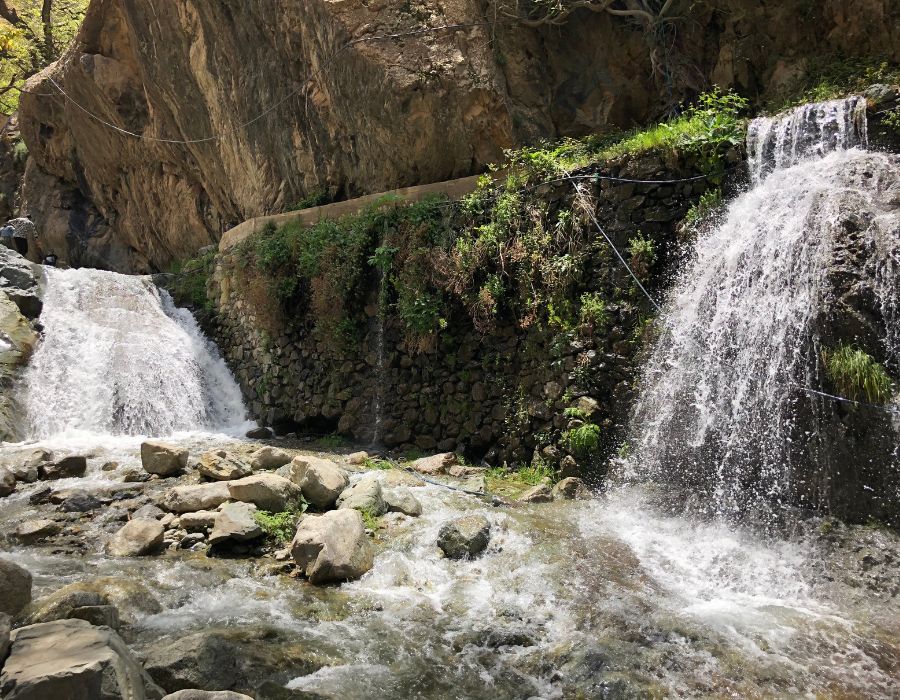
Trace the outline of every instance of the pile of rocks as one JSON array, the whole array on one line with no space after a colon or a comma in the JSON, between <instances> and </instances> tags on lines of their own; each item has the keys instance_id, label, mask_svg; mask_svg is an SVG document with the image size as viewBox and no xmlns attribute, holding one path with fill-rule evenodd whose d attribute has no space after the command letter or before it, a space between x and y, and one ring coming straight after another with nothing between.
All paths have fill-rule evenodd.
<instances>
[{"instance_id":1,"label":"pile of rocks","mask_svg":"<svg viewBox=\"0 0 900 700\"><path fill-rule=\"evenodd\" d=\"M80 477L84 476L87 470L87 458L82 455L67 455L63 457L56 457L51 453L45 450L36 450L27 457L0 465L0 497L7 496L15 492L18 483L30 484L42 480L51 481L66 478Z\"/></svg>"}]
</instances>

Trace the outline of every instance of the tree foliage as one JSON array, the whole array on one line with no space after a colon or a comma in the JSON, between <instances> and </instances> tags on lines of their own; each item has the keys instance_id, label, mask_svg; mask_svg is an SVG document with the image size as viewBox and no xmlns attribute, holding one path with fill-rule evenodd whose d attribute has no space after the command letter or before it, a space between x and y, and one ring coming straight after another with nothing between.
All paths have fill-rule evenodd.
<instances>
[{"instance_id":1,"label":"tree foliage","mask_svg":"<svg viewBox=\"0 0 900 700\"><path fill-rule=\"evenodd\" d=\"M0 113L8 115L15 111L18 104L19 91L27 79L58 59L70 42L81 24L89 0L0 0Z\"/></svg>"}]
</instances>

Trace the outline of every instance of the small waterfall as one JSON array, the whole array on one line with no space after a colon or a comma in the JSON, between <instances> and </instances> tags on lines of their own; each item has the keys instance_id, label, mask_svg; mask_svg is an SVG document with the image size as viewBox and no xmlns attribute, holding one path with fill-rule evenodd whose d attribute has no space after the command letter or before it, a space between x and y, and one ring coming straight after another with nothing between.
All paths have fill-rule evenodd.
<instances>
[{"instance_id":1,"label":"small waterfall","mask_svg":"<svg viewBox=\"0 0 900 700\"><path fill-rule=\"evenodd\" d=\"M44 438L70 431L83 431L107 435L166 435L179 431L226 429L239 426L246 418L239 388L213 344L204 337L189 311L175 308L168 293L159 291L149 278L85 269L73 270L48 270L48 282L41 322L45 325L44 339L27 369L22 391L33 438Z\"/></svg>"},{"instance_id":2,"label":"small waterfall","mask_svg":"<svg viewBox=\"0 0 900 700\"><path fill-rule=\"evenodd\" d=\"M808 159L823 156L828 153L858 147L865 147L867 139L866 100L860 96L851 98L803 105L775 118L758 118L752 121L748 130L747 141L750 169L753 182L758 185L766 176L774 171L786 168Z\"/></svg>"},{"instance_id":3,"label":"small waterfall","mask_svg":"<svg viewBox=\"0 0 900 700\"><path fill-rule=\"evenodd\" d=\"M645 368L629 441L636 449L625 468L627 476L683 485L706 501L719 515L738 514L757 505L764 509L790 496L793 458L805 449L796 420L799 409L811 401L797 386L816 386L818 353L811 326L826 301L826 272L848 206L873 211L883 210L884 181L892 176L896 161L886 154L867 153L853 147L865 144L864 102L859 98L801 107L780 118L754 120L748 137L755 187L732 202L720 227L698 242L695 253L670 296L660 322L660 336ZM884 245L891 253L881 271L885 305L896 304L886 318L896 319L899 245L895 210Z\"/></svg>"}]
</instances>

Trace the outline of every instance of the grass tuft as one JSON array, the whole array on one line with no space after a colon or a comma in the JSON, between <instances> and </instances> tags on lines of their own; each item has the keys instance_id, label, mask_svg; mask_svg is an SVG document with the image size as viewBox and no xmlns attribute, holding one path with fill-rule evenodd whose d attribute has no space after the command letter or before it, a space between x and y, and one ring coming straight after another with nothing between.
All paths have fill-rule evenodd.
<instances>
[{"instance_id":1,"label":"grass tuft","mask_svg":"<svg viewBox=\"0 0 900 700\"><path fill-rule=\"evenodd\" d=\"M856 400L865 400L877 404L887 403L891 398L893 392L892 382L884 367L865 352L850 345L840 344L837 349L823 352L827 375L835 391L842 396Z\"/></svg>"}]
</instances>

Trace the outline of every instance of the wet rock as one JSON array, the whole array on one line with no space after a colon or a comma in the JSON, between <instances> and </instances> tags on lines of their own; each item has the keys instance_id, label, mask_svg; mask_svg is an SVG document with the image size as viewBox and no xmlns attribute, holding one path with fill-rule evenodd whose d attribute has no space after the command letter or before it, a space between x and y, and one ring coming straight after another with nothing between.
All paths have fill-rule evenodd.
<instances>
[{"instance_id":1,"label":"wet rock","mask_svg":"<svg viewBox=\"0 0 900 700\"><path fill-rule=\"evenodd\" d=\"M224 690L234 687L239 680L239 660L238 649L226 639L214 633L201 632L183 637L174 641L166 640L156 643L149 649L144 666L147 672L161 687L170 692L188 689L199 689L211 691Z\"/></svg>"},{"instance_id":2,"label":"wet rock","mask_svg":"<svg viewBox=\"0 0 900 700\"><path fill-rule=\"evenodd\" d=\"M5 559L0 559L0 613L5 613L12 616L16 615L32 601L32 576L27 570Z\"/></svg>"},{"instance_id":3,"label":"wet rock","mask_svg":"<svg viewBox=\"0 0 900 700\"><path fill-rule=\"evenodd\" d=\"M46 463L42 464L38 467L39 477L46 480L54 480L66 478L83 477L87 469L87 462L86 457L77 455L70 455L54 463Z\"/></svg>"},{"instance_id":4,"label":"wet rock","mask_svg":"<svg viewBox=\"0 0 900 700\"><path fill-rule=\"evenodd\" d=\"M376 516L380 516L387 512L387 506L384 500L381 485L377 474L368 474L343 491L337 500L337 507L341 509L354 509L360 511L364 511Z\"/></svg>"},{"instance_id":5,"label":"wet rock","mask_svg":"<svg viewBox=\"0 0 900 700\"><path fill-rule=\"evenodd\" d=\"M141 460L144 470L149 473L165 477L175 475L182 472L187 466L189 454L188 450L158 441L146 441L141 444Z\"/></svg>"},{"instance_id":6,"label":"wet rock","mask_svg":"<svg viewBox=\"0 0 900 700\"><path fill-rule=\"evenodd\" d=\"M454 520L443 525L439 532L437 544L447 557L453 559L472 558L483 552L489 543L491 527L490 523L484 515L469 515Z\"/></svg>"},{"instance_id":7,"label":"wet rock","mask_svg":"<svg viewBox=\"0 0 900 700\"><path fill-rule=\"evenodd\" d=\"M34 464L22 463L24 464L9 465L6 467L13 475L18 482L33 483L39 479L39 474L38 465Z\"/></svg>"},{"instance_id":8,"label":"wet rock","mask_svg":"<svg viewBox=\"0 0 900 700\"><path fill-rule=\"evenodd\" d=\"M457 478L463 478L482 475L488 471L483 467L478 467L466 465L457 465L450 466L447 472L450 476Z\"/></svg>"},{"instance_id":9,"label":"wet rock","mask_svg":"<svg viewBox=\"0 0 900 700\"><path fill-rule=\"evenodd\" d=\"M212 531L209 536L209 545L216 545L227 541L242 542L252 541L263 536L264 532L255 519L254 515L258 509L252 503L227 503L216 516Z\"/></svg>"},{"instance_id":10,"label":"wet rock","mask_svg":"<svg viewBox=\"0 0 900 700\"><path fill-rule=\"evenodd\" d=\"M383 498L389 512L395 512L414 517L419 517L422 513L422 504L405 488L398 488L383 491Z\"/></svg>"},{"instance_id":11,"label":"wet rock","mask_svg":"<svg viewBox=\"0 0 900 700\"><path fill-rule=\"evenodd\" d=\"M547 484L539 484L525 491L517 500L521 502L532 503L545 503L553 500L553 491Z\"/></svg>"},{"instance_id":12,"label":"wet rock","mask_svg":"<svg viewBox=\"0 0 900 700\"><path fill-rule=\"evenodd\" d=\"M118 612L116 606L105 604L74 607L68 616L69 619L79 619L84 620L93 625L109 627L118 630L120 624Z\"/></svg>"},{"instance_id":13,"label":"wet rock","mask_svg":"<svg viewBox=\"0 0 900 700\"><path fill-rule=\"evenodd\" d=\"M10 645L10 634L12 626L12 622L10 616L4 613L0 613L0 669L2 669L2 665L8 653Z\"/></svg>"},{"instance_id":14,"label":"wet rock","mask_svg":"<svg viewBox=\"0 0 900 700\"><path fill-rule=\"evenodd\" d=\"M414 474L404 470L398 469L392 469L379 471L377 475L383 489L391 488L404 487L416 488L426 486L426 482Z\"/></svg>"},{"instance_id":15,"label":"wet rock","mask_svg":"<svg viewBox=\"0 0 900 700\"><path fill-rule=\"evenodd\" d=\"M279 512L287 510L298 502L301 496L301 488L291 481L275 474L269 473L261 473L226 483L231 498L238 501L255 504L258 508L272 512Z\"/></svg>"},{"instance_id":16,"label":"wet rock","mask_svg":"<svg viewBox=\"0 0 900 700\"><path fill-rule=\"evenodd\" d=\"M274 437L274 433L270 428L264 427L260 427L249 430L245 435L248 439L269 439Z\"/></svg>"},{"instance_id":17,"label":"wet rock","mask_svg":"<svg viewBox=\"0 0 900 700\"><path fill-rule=\"evenodd\" d=\"M198 472L207 478L217 481L226 481L244 478L252 473L250 467L231 456L224 450L212 450L203 454L197 467Z\"/></svg>"},{"instance_id":18,"label":"wet rock","mask_svg":"<svg viewBox=\"0 0 900 700\"><path fill-rule=\"evenodd\" d=\"M135 467L130 467L123 470L121 480L126 483L139 483L148 481L150 479L151 475L144 471L143 469Z\"/></svg>"},{"instance_id":19,"label":"wet rock","mask_svg":"<svg viewBox=\"0 0 900 700\"><path fill-rule=\"evenodd\" d=\"M140 581L133 578L102 577L96 579L74 583L63 587L36 602L29 618L29 623L35 623L68 618L75 609L79 607L102 605L115 605L120 618L128 624L133 624L137 618L159 613L163 609L147 586Z\"/></svg>"},{"instance_id":20,"label":"wet rock","mask_svg":"<svg viewBox=\"0 0 900 700\"><path fill-rule=\"evenodd\" d=\"M252 470L265 470L276 469L285 465L291 461L291 456L286 452L282 450L268 446L265 446L253 453L251 464Z\"/></svg>"},{"instance_id":21,"label":"wet rock","mask_svg":"<svg viewBox=\"0 0 900 700\"><path fill-rule=\"evenodd\" d=\"M32 544L56 535L60 533L62 528L59 524L52 520L48 519L37 519L35 520L28 520L19 524L13 532L13 538L22 544Z\"/></svg>"},{"instance_id":22,"label":"wet rock","mask_svg":"<svg viewBox=\"0 0 900 700\"><path fill-rule=\"evenodd\" d=\"M29 504L36 505L47 503L53 491L52 487L48 486L44 486L37 489L29 496Z\"/></svg>"},{"instance_id":23,"label":"wet rock","mask_svg":"<svg viewBox=\"0 0 900 700\"><path fill-rule=\"evenodd\" d=\"M0 497L8 496L14 492L16 487L16 478L12 472L4 467L0 467Z\"/></svg>"},{"instance_id":24,"label":"wet rock","mask_svg":"<svg viewBox=\"0 0 900 700\"><path fill-rule=\"evenodd\" d=\"M101 467L101 471L105 472L114 471L118 469L119 465L117 462L111 461L109 462L105 462Z\"/></svg>"},{"instance_id":25,"label":"wet rock","mask_svg":"<svg viewBox=\"0 0 900 700\"><path fill-rule=\"evenodd\" d=\"M561 461L558 473L562 480L566 478L573 477L580 472L577 462L574 457L570 455L566 455Z\"/></svg>"},{"instance_id":26,"label":"wet rock","mask_svg":"<svg viewBox=\"0 0 900 700\"><path fill-rule=\"evenodd\" d=\"M250 696L230 691L210 691L191 689L184 689L165 696L162 700L254 700Z\"/></svg>"},{"instance_id":27,"label":"wet rock","mask_svg":"<svg viewBox=\"0 0 900 700\"><path fill-rule=\"evenodd\" d=\"M448 469L452 466L458 464L458 459L456 454L452 452L446 452L422 458L416 460L410 465L412 469L426 475L434 475L447 473Z\"/></svg>"},{"instance_id":28,"label":"wet rock","mask_svg":"<svg viewBox=\"0 0 900 700\"><path fill-rule=\"evenodd\" d=\"M94 626L84 620L70 619L32 625L12 631L10 654L0 676L0 694L6 700L48 700L53 699L92 700L96 698L104 700L138 700L142 698L161 698L164 694L145 673L122 639L112 629Z\"/></svg>"},{"instance_id":29,"label":"wet rock","mask_svg":"<svg viewBox=\"0 0 900 700\"><path fill-rule=\"evenodd\" d=\"M133 519L120 529L109 542L106 549L107 553L112 556L123 557L143 556L155 553L162 547L164 536L164 529L161 523L155 520L143 519Z\"/></svg>"},{"instance_id":30,"label":"wet rock","mask_svg":"<svg viewBox=\"0 0 900 700\"><path fill-rule=\"evenodd\" d=\"M231 498L227 482L215 482L217 483L173 487L166 492L162 502L162 507L176 513L194 512L202 510L207 510L216 508Z\"/></svg>"},{"instance_id":31,"label":"wet rock","mask_svg":"<svg viewBox=\"0 0 900 700\"><path fill-rule=\"evenodd\" d=\"M101 500L93 494L82 491L72 493L65 498L60 505L60 509L65 512L73 512L82 513L96 510L102 506Z\"/></svg>"},{"instance_id":32,"label":"wet rock","mask_svg":"<svg viewBox=\"0 0 900 700\"><path fill-rule=\"evenodd\" d=\"M310 581L315 584L358 579L373 566L374 548L365 533L362 517L355 509L342 509L319 515L307 515L301 521L291 545L292 557Z\"/></svg>"},{"instance_id":33,"label":"wet rock","mask_svg":"<svg viewBox=\"0 0 900 700\"><path fill-rule=\"evenodd\" d=\"M346 460L349 465L359 466L364 464L370 457L368 453L364 451L361 451L349 454Z\"/></svg>"},{"instance_id":34,"label":"wet rock","mask_svg":"<svg viewBox=\"0 0 900 700\"><path fill-rule=\"evenodd\" d=\"M130 519L141 519L160 520L167 514L162 509L155 505L151 504L146 504L137 509L131 514Z\"/></svg>"},{"instance_id":35,"label":"wet rock","mask_svg":"<svg viewBox=\"0 0 900 700\"><path fill-rule=\"evenodd\" d=\"M576 477L567 477L556 484L553 489L553 498L556 500L581 500L590 499L592 496L591 492L583 481Z\"/></svg>"},{"instance_id":36,"label":"wet rock","mask_svg":"<svg viewBox=\"0 0 900 700\"><path fill-rule=\"evenodd\" d=\"M330 460L311 456L297 456L284 468L289 474L288 478L300 488L306 500L315 507L323 510L333 507L338 498L350 483L347 475L337 464Z\"/></svg>"},{"instance_id":37,"label":"wet rock","mask_svg":"<svg viewBox=\"0 0 900 700\"><path fill-rule=\"evenodd\" d=\"M208 531L214 527L216 520L220 513L216 511L203 510L195 512L182 514L179 519L179 526L188 532L204 532Z\"/></svg>"}]
</instances>

